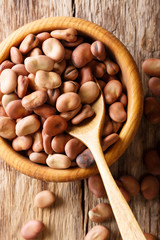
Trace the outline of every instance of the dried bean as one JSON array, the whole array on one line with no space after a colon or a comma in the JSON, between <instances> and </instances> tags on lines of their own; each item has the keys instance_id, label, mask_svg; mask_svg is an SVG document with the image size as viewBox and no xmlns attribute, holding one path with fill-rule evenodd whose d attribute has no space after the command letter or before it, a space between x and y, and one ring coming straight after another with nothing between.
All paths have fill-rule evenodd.
<instances>
[{"instance_id":1,"label":"dried bean","mask_svg":"<svg viewBox=\"0 0 160 240\"><path fill-rule=\"evenodd\" d=\"M33 152L29 154L29 158L32 162L42 164L46 164L46 160L48 155L46 153L42 152Z\"/></svg>"},{"instance_id":2,"label":"dried bean","mask_svg":"<svg viewBox=\"0 0 160 240\"><path fill-rule=\"evenodd\" d=\"M122 122L126 121L127 115L124 108L123 104L119 102L117 102L113 103L113 104L109 106L109 115L112 120L118 122L122 123Z\"/></svg>"},{"instance_id":3,"label":"dried bean","mask_svg":"<svg viewBox=\"0 0 160 240\"><path fill-rule=\"evenodd\" d=\"M5 109L10 102L16 100L18 100L18 96L14 93L10 93L12 94L7 94L3 95L2 100L2 104L4 108Z\"/></svg>"},{"instance_id":4,"label":"dried bean","mask_svg":"<svg viewBox=\"0 0 160 240\"><path fill-rule=\"evenodd\" d=\"M38 131L34 133L33 137L33 141L32 150L35 152L41 152L43 149L43 142L42 133L39 129Z\"/></svg>"},{"instance_id":5,"label":"dried bean","mask_svg":"<svg viewBox=\"0 0 160 240\"><path fill-rule=\"evenodd\" d=\"M80 113L73 118L71 122L72 122L72 124L76 125L80 123L84 120L88 118L89 118L95 114L94 110L92 109L90 105L87 104L83 106Z\"/></svg>"},{"instance_id":6,"label":"dried bean","mask_svg":"<svg viewBox=\"0 0 160 240\"><path fill-rule=\"evenodd\" d=\"M55 151L53 152L60 153L64 153L65 151L65 146L67 142L71 139L73 138L69 135L65 133L61 133L63 134L60 134L56 136L52 139L51 145L53 150Z\"/></svg>"},{"instance_id":7,"label":"dried bean","mask_svg":"<svg viewBox=\"0 0 160 240\"><path fill-rule=\"evenodd\" d=\"M94 102L97 98L99 94L100 91L99 88L95 82L91 81L84 83L80 88L79 93L80 99L81 97L81 102L84 104L90 104Z\"/></svg>"},{"instance_id":8,"label":"dried bean","mask_svg":"<svg viewBox=\"0 0 160 240\"><path fill-rule=\"evenodd\" d=\"M79 73L77 69L73 66L68 66L65 71L64 74L64 79L68 81L69 80L73 81L74 80L77 78Z\"/></svg>"},{"instance_id":9,"label":"dried bean","mask_svg":"<svg viewBox=\"0 0 160 240\"><path fill-rule=\"evenodd\" d=\"M21 232L21 236L26 239L33 239L33 238L35 239L44 229L45 228L43 223L37 220L31 220L29 221L22 227Z\"/></svg>"},{"instance_id":10,"label":"dried bean","mask_svg":"<svg viewBox=\"0 0 160 240\"><path fill-rule=\"evenodd\" d=\"M71 166L71 162L70 157L69 159L66 155L60 154L52 154L54 155L50 155L48 156L46 161L48 166L55 169L66 169L70 167Z\"/></svg>"},{"instance_id":11,"label":"dried bean","mask_svg":"<svg viewBox=\"0 0 160 240\"><path fill-rule=\"evenodd\" d=\"M108 82L104 88L104 91L103 89L106 104L111 104L113 103L121 96L122 92L122 84L117 80L112 80Z\"/></svg>"},{"instance_id":12,"label":"dried bean","mask_svg":"<svg viewBox=\"0 0 160 240\"><path fill-rule=\"evenodd\" d=\"M14 71L17 75L17 76L21 75L26 76L28 76L29 73L26 69L24 64L17 64L13 66L12 69L13 71L14 69Z\"/></svg>"},{"instance_id":13,"label":"dried bean","mask_svg":"<svg viewBox=\"0 0 160 240\"><path fill-rule=\"evenodd\" d=\"M51 116L56 114L56 109L53 107L47 104L43 104L43 105L34 109L34 113L46 119Z\"/></svg>"},{"instance_id":14,"label":"dried bean","mask_svg":"<svg viewBox=\"0 0 160 240\"><path fill-rule=\"evenodd\" d=\"M92 43L91 46L91 51L94 56L100 61L104 61L106 57L105 47L103 43L100 41L96 41Z\"/></svg>"},{"instance_id":15,"label":"dried bean","mask_svg":"<svg viewBox=\"0 0 160 240\"><path fill-rule=\"evenodd\" d=\"M15 151L17 151L28 150L32 145L32 137L30 136L18 136L20 137L16 137L12 142L12 146Z\"/></svg>"},{"instance_id":16,"label":"dried bean","mask_svg":"<svg viewBox=\"0 0 160 240\"><path fill-rule=\"evenodd\" d=\"M149 79L149 84L148 82L149 88L154 95L160 97L160 78L156 77L153 77Z\"/></svg>"},{"instance_id":17,"label":"dried bean","mask_svg":"<svg viewBox=\"0 0 160 240\"><path fill-rule=\"evenodd\" d=\"M149 122L150 121L152 124L156 124L160 123L160 102L158 101L159 100L153 97L146 97L144 101L144 112L145 116Z\"/></svg>"},{"instance_id":18,"label":"dried bean","mask_svg":"<svg viewBox=\"0 0 160 240\"><path fill-rule=\"evenodd\" d=\"M49 89L47 90L48 98L48 103L54 106L56 105L57 98L58 98L60 94L60 90L58 89Z\"/></svg>"},{"instance_id":19,"label":"dried bean","mask_svg":"<svg viewBox=\"0 0 160 240\"><path fill-rule=\"evenodd\" d=\"M23 58L22 54L19 49L15 47L11 47L10 52L10 57L12 62L16 64L20 64L23 63Z\"/></svg>"},{"instance_id":20,"label":"dried bean","mask_svg":"<svg viewBox=\"0 0 160 240\"><path fill-rule=\"evenodd\" d=\"M120 179L121 183L122 181L123 186L127 192L131 195L129 196L134 196L138 194L140 190L140 186L139 183L135 177L131 176L122 176Z\"/></svg>"},{"instance_id":21,"label":"dried bean","mask_svg":"<svg viewBox=\"0 0 160 240\"><path fill-rule=\"evenodd\" d=\"M88 178L88 186L90 191L94 194L96 198L101 198L105 196L106 194L106 192L101 178L99 174L98 175L92 176Z\"/></svg>"},{"instance_id":22,"label":"dried bean","mask_svg":"<svg viewBox=\"0 0 160 240\"><path fill-rule=\"evenodd\" d=\"M0 65L0 73L5 69L11 69L14 65L15 64L9 61L10 60L7 60L3 61Z\"/></svg>"},{"instance_id":23,"label":"dried bean","mask_svg":"<svg viewBox=\"0 0 160 240\"><path fill-rule=\"evenodd\" d=\"M80 68L84 66L88 63L93 59L93 56L91 52L90 47L91 45L88 43L83 43L81 44L73 50L72 55L72 62L75 67Z\"/></svg>"},{"instance_id":24,"label":"dried bean","mask_svg":"<svg viewBox=\"0 0 160 240\"><path fill-rule=\"evenodd\" d=\"M144 71L147 75L151 76L158 77L160 76L160 59L154 58L151 58L147 59L143 62L142 67L143 73Z\"/></svg>"},{"instance_id":25,"label":"dried bean","mask_svg":"<svg viewBox=\"0 0 160 240\"><path fill-rule=\"evenodd\" d=\"M41 88L48 89L54 89L60 87L61 83L62 84L60 75L54 72L48 72L41 70L40 70L36 72L35 81L36 85Z\"/></svg>"},{"instance_id":26,"label":"dried bean","mask_svg":"<svg viewBox=\"0 0 160 240\"><path fill-rule=\"evenodd\" d=\"M69 111L74 110L79 107L80 103L81 105L81 100L78 94L73 92L68 92L70 93L65 93L59 96L56 103L56 107L59 112L65 112Z\"/></svg>"},{"instance_id":27,"label":"dried bean","mask_svg":"<svg viewBox=\"0 0 160 240\"><path fill-rule=\"evenodd\" d=\"M61 40L64 40L68 42L75 42L77 39L77 30L73 28L67 28L69 29L61 30L55 30L51 32L51 36L54 38Z\"/></svg>"},{"instance_id":28,"label":"dried bean","mask_svg":"<svg viewBox=\"0 0 160 240\"><path fill-rule=\"evenodd\" d=\"M33 92L30 94L26 96L22 99L22 104L24 107L25 108L28 110L32 110L38 107L43 105L47 100L47 93L45 91L41 90L36 90L38 91Z\"/></svg>"},{"instance_id":29,"label":"dried bean","mask_svg":"<svg viewBox=\"0 0 160 240\"><path fill-rule=\"evenodd\" d=\"M79 107L74 110L60 113L61 118L62 117L67 121L68 121L74 117L80 110L82 107L81 103L79 106Z\"/></svg>"},{"instance_id":30,"label":"dried bean","mask_svg":"<svg viewBox=\"0 0 160 240\"><path fill-rule=\"evenodd\" d=\"M112 145L119 140L119 135L115 133L113 133L105 137L102 141L102 150L105 151L107 150L105 149L107 149Z\"/></svg>"},{"instance_id":31,"label":"dried bean","mask_svg":"<svg viewBox=\"0 0 160 240\"><path fill-rule=\"evenodd\" d=\"M94 163L95 165L95 160L90 150L88 148L85 150L80 154L76 157L76 161L77 165L81 168L88 168L92 166Z\"/></svg>"},{"instance_id":32,"label":"dried bean","mask_svg":"<svg viewBox=\"0 0 160 240\"><path fill-rule=\"evenodd\" d=\"M82 43L84 39L82 38L84 37L78 36L76 41L72 42L68 42L64 40L62 40L62 43L64 47L76 47Z\"/></svg>"},{"instance_id":33,"label":"dried bean","mask_svg":"<svg viewBox=\"0 0 160 240\"><path fill-rule=\"evenodd\" d=\"M37 119L35 115L30 115L28 116L27 116L18 121L18 123L16 125L16 135L19 136L25 136L33 133L37 131L40 127L40 123L38 119Z\"/></svg>"},{"instance_id":34,"label":"dried bean","mask_svg":"<svg viewBox=\"0 0 160 240\"><path fill-rule=\"evenodd\" d=\"M154 175L160 175L160 157L157 150L149 150L145 153L144 157L144 161L147 168L149 172L150 173Z\"/></svg>"},{"instance_id":35,"label":"dried bean","mask_svg":"<svg viewBox=\"0 0 160 240\"><path fill-rule=\"evenodd\" d=\"M141 184L141 191L145 199L150 200L151 200L157 197L159 193L160 187L160 185L158 180L155 176L149 175L147 176L145 176L142 181Z\"/></svg>"},{"instance_id":36,"label":"dried bean","mask_svg":"<svg viewBox=\"0 0 160 240\"><path fill-rule=\"evenodd\" d=\"M98 223L101 223L105 221L114 215L113 214L111 207L108 203L101 203L99 204L95 207L90 210L88 214L91 221Z\"/></svg>"},{"instance_id":37,"label":"dried bean","mask_svg":"<svg viewBox=\"0 0 160 240\"><path fill-rule=\"evenodd\" d=\"M65 152L68 157L72 160L76 158L78 154L82 152L86 147L81 141L75 138L73 138L68 141L67 142L65 146Z\"/></svg>"},{"instance_id":38,"label":"dried bean","mask_svg":"<svg viewBox=\"0 0 160 240\"><path fill-rule=\"evenodd\" d=\"M66 67L66 61L65 60L61 60L63 61L56 63L58 62L55 63L52 71L53 71L58 74L61 75L64 71Z\"/></svg>"},{"instance_id":39,"label":"dried bean","mask_svg":"<svg viewBox=\"0 0 160 240\"><path fill-rule=\"evenodd\" d=\"M119 71L119 66L108 58L107 57L104 61L104 63L106 66L107 73L110 75L114 75L118 73Z\"/></svg>"},{"instance_id":40,"label":"dried bean","mask_svg":"<svg viewBox=\"0 0 160 240\"><path fill-rule=\"evenodd\" d=\"M56 115L48 117L44 123L43 127L44 133L49 135L50 136L54 136L59 134L63 132L67 129L67 123L65 119L58 115Z\"/></svg>"},{"instance_id":41,"label":"dried bean","mask_svg":"<svg viewBox=\"0 0 160 240\"><path fill-rule=\"evenodd\" d=\"M50 207L55 201L55 196L51 191L46 190L39 192L35 197L34 201L34 205L39 208L43 208Z\"/></svg>"},{"instance_id":42,"label":"dried bean","mask_svg":"<svg viewBox=\"0 0 160 240\"><path fill-rule=\"evenodd\" d=\"M14 100L7 104L6 108L6 112L9 117L13 119L16 119L21 118L30 114L32 112L27 110L22 106L22 100L18 99L20 100Z\"/></svg>"},{"instance_id":43,"label":"dried bean","mask_svg":"<svg viewBox=\"0 0 160 240\"><path fill-rule=\"evenodd\" d=\"M15 124L16 126L15 120L13 120L8 117L0 117L0 136L6 139L9 139L10 140L16 137L15 128Z\"/></svg>"},{"instance_id":44,"label":"dried bean","mask_svg":"<svg viewBox=\"0 0 160 240\"><path fill-rule=\"evenodd\" d=\"M21 75L20 76L19 74L18 79L17 94L19 98L22 98L26 95L28 87L29 82L29 78L25 76Z\"/></svg>"},{"instance_id":45,"label":"dried bean","mask_svg":"<svg viewBox=\"0 0 160 240\"><path fill-rule=\"evenodd\" d=\"M0 76L1 92L5 94L8 94L13 92L14 91L15 91L17 84L17 76L15 72L11 69L6 69L4 70L3 70Z\"/></svg>"},{"instance_id":46,"label":"dried bean","mask_svg":"<svg viewBox=\"0 0 160 240\"><path fill-rule=\"evenodd\" d=\"M108 240L109 238L109 231L106 227L99 225L94 226L90 231L89 231L85 237L85 240Z\"/></svg>"},{"instance_id":47,"label":"dried bean","mask_svg":"<svg viewBox=\"0 0 160 240\"><path fill-rule=\"evenodd\" d=\"M67 82L63 82L63 84L61 86L61 93L74 92L76 93L77 92L79 88L79 84L77 82L71 81L65 81Z\"/></svg>"},{"instance_id":48,"label":"dried bean","mask_svg":"<svg viewBox=\"0 0 160 240\"><path fill-rule=\"evenodd\" d=\"M26 54L34 48L38 46L39 42L38 38L33 34L28 34L21 43L19 47L19 49L22 54Z\"/></svg>"},{"instance_id":49,"label":"dried bean","mask_svg":"<svg viewBox=\"0 0 160 240\"><path fill-rule=\"evenodd\" d=\"M51 146L52 136L50 136L44 133L44 129L42 132L43 143L44 151L48 154L52 154L53 152L53 150Z\"/></svg>"}]
</instances>

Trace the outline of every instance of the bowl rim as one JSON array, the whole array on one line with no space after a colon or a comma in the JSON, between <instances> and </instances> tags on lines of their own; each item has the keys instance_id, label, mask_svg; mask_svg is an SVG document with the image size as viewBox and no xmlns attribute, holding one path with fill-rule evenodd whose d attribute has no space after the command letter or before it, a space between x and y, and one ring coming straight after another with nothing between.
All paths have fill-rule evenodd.
<instances>
[{"instance_id":1,"label":"bowl rim","mask_svg":"<svg viewBox=\"0 0 160 240\"><path fill-rule=\"evenodd\" d=\"M105 154L105 158L109 166L115 162L124 152L126 150L137 131L142 116L143 108L143 92L139 74L137 67L130 53L120 41L110 32L94 23L80 18L70 17L48 17L50 18L45 18L34 21L23 26L12 33L0 44L0 63L8 57L10 48L19 44L23 40L25 36L31 33L35 34L44 31L51 31L55 29L64 29L70 27L72 27L94 39L102 41L111 52L117 63L119 64L123 78L122 79L123 84L126 86L128 95L127 120L121 130L119 135L120 139L115 144L111 146ZM32 162L27 158L15 152L7 142L7 141L0 137L0 157L8 163L12 167L24 174L28 176L46 181L61 182L65 182L84 179L99 172L96 166L86 169L79 168L79 167L62 170L52 169L47 166L43 166ZM123 59L123 62L119 61Z\"/></svg>"}]
</instances>

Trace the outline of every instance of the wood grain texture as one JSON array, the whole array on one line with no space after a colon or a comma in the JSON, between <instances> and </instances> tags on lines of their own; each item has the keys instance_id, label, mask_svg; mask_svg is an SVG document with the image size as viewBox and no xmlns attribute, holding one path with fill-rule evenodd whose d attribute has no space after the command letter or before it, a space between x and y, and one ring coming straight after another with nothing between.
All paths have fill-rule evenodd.
<instances>
[{"instance_id":1,"label":"wood grain texture","mask_svg":"<svg viewBox=\"0 0 160 240\"><path fill-rule=\"evenodd\" d=\"M19 233L22 225L27 221L33 218L41 220L46 224L47 230L37 239L42 240L77 240L84 239L84 235L95 224L88 220L88 210L100 202L108 202L107 197L100 199L96 199L88 190L87 181L79 181L71 183L48 183L33 179L16 172L1 161L0 168L0 240L22 240ZM73 1L59 0L38 1L32 0L0 0L0 41L7 37L13 31L24 24L40 18L51 16L75 16L90 20L104 27L115 34L125 45L131 53L137 63L142 79L145 96L152 96L148 90L147 83L149 78L141 72L141 64L143 60L149 57L159 57L160 47L160 5L159 0L114 0L102 1L94 0L77 0ZM155 147L160 139L160 133L159 126L153 126L146 121L143 116L139 130L127 151L111 168L113 175L117 178L124 174L132 174L140 179L141 175L147 172L143 165L142 159L144 150ZM150 201L145 201L140 194L133 198L130 205L142 228L146 232L151 232L160 238L160 198ZM48 189L54 191L58 197L57 199L56 206L50 209L40 210L33 207L33 201L35 194L43 189ZM110 240L119 240L120 236L114 218L102 224L111 230Z\"/></svg>"}]
</instances>

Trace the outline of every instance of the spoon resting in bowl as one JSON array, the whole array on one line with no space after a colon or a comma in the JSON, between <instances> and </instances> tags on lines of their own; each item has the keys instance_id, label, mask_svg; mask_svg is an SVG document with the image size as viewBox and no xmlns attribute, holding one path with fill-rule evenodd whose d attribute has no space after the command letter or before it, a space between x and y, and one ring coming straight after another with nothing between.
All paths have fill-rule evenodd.
<instances>
[{"instance_id":1,"label":"spoon resting in bowl","mask_svg":"<svg viewBox=\"0 0 160 240\"><path fill-rule=\"evenodd\" d=\"M104 119L105 115L105 107L102 92L99 97L96 101L92 106L95 112L95 115L93 119L88 121L87 120L83 123L76 126L70 126L67 130L68 133L74 137L78 138L80 140L89 148L93 155L95 159L100 174L103 181L106 192L111 206L123 240L146 240L146 239L135 218L129 206L120 191L112 176L108 166L104 157L100 142L101 132L103 128Z\"/></svg>"}]
</instances>

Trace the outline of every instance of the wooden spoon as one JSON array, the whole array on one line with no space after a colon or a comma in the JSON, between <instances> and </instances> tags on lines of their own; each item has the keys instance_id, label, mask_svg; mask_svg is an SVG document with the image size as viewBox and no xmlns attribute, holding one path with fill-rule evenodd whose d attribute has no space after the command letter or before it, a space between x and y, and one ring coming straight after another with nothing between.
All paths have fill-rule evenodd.
<instances>
[{"instance_id":1,"label":"wooden spoon","mask_svg":"<svg viewBox=\"0 0 160 240\"><path fill-rule=\"evenodd\" d=\"M101 132L103 128L104 119L105 115L105 108L104 101L102 93L101 93L98 99L92 106L95 112L95 117L91 120L77 126L70 126L67 131L72 136L77 138L83 142L91 151L94 157L101 176L111 205L112 209L120 231L123 240L146 240L146 239L135 218L130 208L120 191L112 176L108 166L104 157L100 142Z\"/></svg>"}]
</instances>

